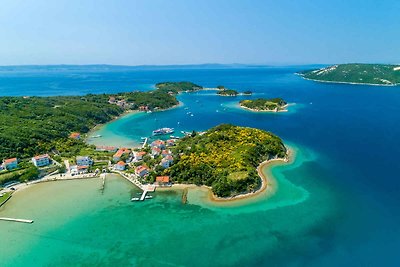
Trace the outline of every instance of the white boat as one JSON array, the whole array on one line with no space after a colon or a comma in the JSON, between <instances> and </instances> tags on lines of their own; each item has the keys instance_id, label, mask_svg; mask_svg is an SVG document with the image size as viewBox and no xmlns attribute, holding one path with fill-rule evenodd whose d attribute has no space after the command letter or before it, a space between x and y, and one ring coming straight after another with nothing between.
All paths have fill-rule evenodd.
<instances>
[{"instance_id":1,"label":"white boat","mask_svg":"<svg viewBox=\"0 0 400 267\"><path fill-rule=\"evenodd\" d=\"M159 129L155 130L151 133L155 136L158 135L162 135L174 133L174 128L161 128Z\"/></svg>"},{"instance_id":2,"label":"white boat","mask_svg":"<svg viewBox=\"0 0 400 267\"><path fill-rule=\"evenodd\" d=\"M145 196L145 199L152 199L154 197L152 196L149 195Z\"/></svg>"},{"instance_id":3,"label":"white boat","mask_svg":"<svg viewBox=\"0 0 400 267\"><path fill-rule=\"evenodd\" d=\"M131 198L131 201L138 201L141 199L138 197L135 197Z\"/></svg>"},{"instance_id":4,"label":"white boat","mask_svg":"<svg viewBox=\"0 0 400 267\"><path fill-rule=\"evenodd\" d=\"M102 136L100 135L95 135L90 137L94 138L98 138Z\"/></svg>"}]
</instances>

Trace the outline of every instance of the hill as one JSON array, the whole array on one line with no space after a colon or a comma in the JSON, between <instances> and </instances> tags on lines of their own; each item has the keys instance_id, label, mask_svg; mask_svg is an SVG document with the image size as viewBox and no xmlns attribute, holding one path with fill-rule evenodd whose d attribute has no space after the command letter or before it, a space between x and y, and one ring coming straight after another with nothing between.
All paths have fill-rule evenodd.
<instances>
[{"instance_id":1,"label":"hill","mask_svg":"<svg viewBox=\"0 0 400 267\"><path fill-rule=\"evenodd\" d=\"M300 72L298 74L307 79L323 82L346 83L366 84L377 85L400 85L400 65L370 64L341 64L339 65L335 65L319 69Z\"/></svg>"},{"instance_id":2,"label":"hill","mask_svg":"<svg viewBox=\"0 0 400 267\"><path fill-rule=\"evenodd\" d=\"M193 137L186 137L180 141L174 151L174 164L165 172L170 175L174 182L211 186L214 194L220 197L228 197L256 191L261 185L261 179L258 175L256 169L259 164L266 160L276 158L284 158L286 155L286 149L281 139L271 133L258 129L236 126L228 124L223 124L213 128L202 134L197 134Z\"/></svg>"}]
</instances>

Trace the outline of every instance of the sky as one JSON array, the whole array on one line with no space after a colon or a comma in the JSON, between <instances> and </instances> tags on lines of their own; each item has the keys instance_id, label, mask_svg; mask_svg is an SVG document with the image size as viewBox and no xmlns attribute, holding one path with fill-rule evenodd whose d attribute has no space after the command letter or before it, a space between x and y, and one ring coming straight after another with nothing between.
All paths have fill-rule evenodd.
<instances>
[{"instance_id":1,"label":"sky","mask_svg":"<svg viewBox=\"0 0 400 267\"><path fill-rule=\"evenodd\" d=\"M105 64L128 65L151 65L225 63L284 65L293 64L324 64L357 62L382 63L400 63L400 0L298 0L294 1L282 0L249 0L245 1L233 0L201 0L115 0L109 1L95 0L1 0L0 5L0 65L49 64Z\"/></svg>"}]
</instances>

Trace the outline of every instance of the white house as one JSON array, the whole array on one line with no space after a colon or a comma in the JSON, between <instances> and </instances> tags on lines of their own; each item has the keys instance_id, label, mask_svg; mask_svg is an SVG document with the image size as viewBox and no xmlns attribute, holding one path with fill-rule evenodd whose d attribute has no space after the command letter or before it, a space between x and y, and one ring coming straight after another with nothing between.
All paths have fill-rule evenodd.
<instances>
[{"instance_id":1,"label":"white house","mask_svg":"<svg viewBox=\"0 0 400 267\"><path fill-rule=\"evenodd\" d=\"M137 175L141 177L142 177L148 174L149 172L147 167L142 165L138 166L135 170L136 175Z\"/></svg>"},{"instance_id":2,"label":"white house","mask_svg":"<svg viewBox=\"0 0 400 267\"><path fill-rule=\"evenodd\" d=\"M50 158L48 154L42 154L44 155L39 155L32 158L32 160L33 164L37 167L41 167L46 166L50 164Z\"/></svg>"},{"instance_id":3,"label":"white house","mask_svg":"<svg viewBox=\"0 0 400 267\"><path fill-rule=\"evenodd\" d=\"M8 170L10 170L18 167L18 162L17 158L9 158L11 159L7 159L3 160L3 167Z\"/></svg>"},{"instance_id":4,"label":"white house","mask_svg":"<svg viewBox=\"0 0 400 267\"><path fill-rule=\"evenodd\" d=\"M89 156L77 156L76 159L76 164L79 166L87 166L92 165L93 161L92 160Z\"/></svg>"},{"instance_id":5,"label":"white house","mask_svg":"<svg viewBox=\"0 0 400 267\"><path fill-rule=\"evenodd\" d=\"M167 168L170 167L173 161L173 157L170 155L169 155L165 157L161 160L160 164L163 168Z\"/></svg>"},{"instance_id":6,"label":"white house","mask_svg":"<svg viewBox=\"0 0 400 267\"><path fill-rule=\"evenodd\" d=\"M121 171L125 170L126 165L125 162L121 161L119 161L116 165L115 163L114 169L117 170Z\"/></svg>"}]
</instances>

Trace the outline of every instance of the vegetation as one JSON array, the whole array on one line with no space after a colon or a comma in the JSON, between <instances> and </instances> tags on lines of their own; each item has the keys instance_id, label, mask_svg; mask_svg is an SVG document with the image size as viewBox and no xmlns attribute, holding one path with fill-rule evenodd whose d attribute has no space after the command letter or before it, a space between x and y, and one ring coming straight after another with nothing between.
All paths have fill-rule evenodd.
<instances>
[{"instance_id":1,"label":"vegetation","mask_svg":"<svg viewBox=\"0 0 400 267\"><path fill-rule=\"evenodd\" d=\"M400 84L400 66L396 65L372 64L343 64L339 65L335 65L320 69L306 71L298 73L305 78L325 82L357 83L363 84L386 85L396 85Z\"/></svg>"},{"instance_id":2,"label":"vegetation","mask_svg":"<svg viewBox=\"0 0 400 267\"><path fill-rule=\"evenodd\" d=\"M188 82L164 82L156 85L157 89L149 92L131 92L112 95L103 94L99 95L43 97L0 97L0 159L13 157L28 158L41 153L53 152L64 157L72 157L79 154L81 150L89 147L84 142L67 138L71 132L86 133L97 124L104 124L122 113L127 109L137 109L141 106L146 106L150 109L166 109L178 104L175 94L182 91L192 91L202 89L201 86ZM126 105L111 104L107 101L112 97L124 101Z\"/></svg>"},{"instance_id":3,"label":"vegetation","mask_svg":"<svg viewBox=\"0 0 400 267\"><path fill-rule=\"evenodd\" d=\"M217 92L218 95L225 96L237 96L239 94L236 90L228 89L223 89L225 90L221 90Z\"/></svg>"},{"instance_id":4,"label":"vegetation","mask_svg":"<svg viewBox=\"0 0 400 267\"><path fill-rule=\"evenodd\" d=\"M244 95L252 95L252 91L246 90L248 91L244 91L243 94Z\"/></svg>"},{"instance_id":5,"label":"vegetation","mask_svg":"<svg viewBox=\"0 0 400 267\"><path fill-rule=\"evenodd\" d=\"M160 91L168 92L172 92L176 94L183 91L188 92L197 91L203 89L203 87L199 85L190 82L186 82L184 81L182 82L166 82L158 83L156 84L156 88Z\"/></svg>"},{"instance_id":6,"label":"vegetation","mask_svg":"<svg viewBox=\"0 0 400 267\"><path fill-rule=\"evenodd\" d=\"M0 198L0 206L9 198L12 193L11 191L9 192L3 193L2 197L1 195Z\"/></svg>"},{"instance_id":7,"label":"vegetation","mask_svg":"<svg viewBox=\"0 0 400 267\"><path fill-rule=\"evenodd\" d=\"M40 173L38 169L34 166L32 165L29 167L24 169L20 169L7 172L4 172L0 174L0 184L4 184L8 182L15 181L25 182L28 181L33 180L38 178Z\"/></svg>"},{"instance_id":8,"label":"vegetation","mask_svg":"<svg viewBox=\"0 0 400 267\"><path fill-rule=\"evenodd\" d=\"M262 130L244 127L240 127L227 124L223 124L209 130L203 134L198 134L193 137L186 137L181 140L173 150L174 156L174 164L163 172L169 175L173 181L181 183L188 183L211 186L214 193L220 197L227 197L254 191L260 188L261 184L261 180L257 173L256 169L259 164L267 159L278 158L284 158L286 154L286 149L280 138L272 134Z\"/></svg>"},{"instance_id":9,"label":"vegetation","mask_svg":"<svg viewBox=\"0 0 400 267\"><path fill-rule=\"evenodd\" d=\"M250 100L243 100L239 102L241 106L252 110L259 111L279 111L284 110L287 103L282 98L278 98L268 99L258 98L260 99Z\"/></svg>"}]
</instances>

